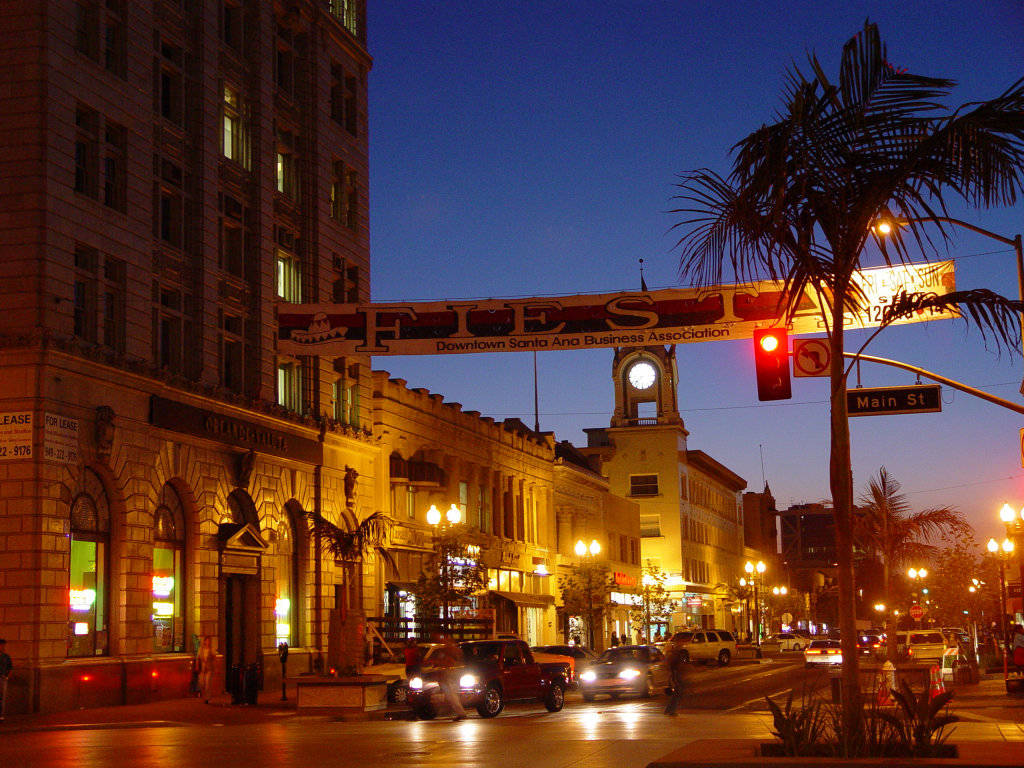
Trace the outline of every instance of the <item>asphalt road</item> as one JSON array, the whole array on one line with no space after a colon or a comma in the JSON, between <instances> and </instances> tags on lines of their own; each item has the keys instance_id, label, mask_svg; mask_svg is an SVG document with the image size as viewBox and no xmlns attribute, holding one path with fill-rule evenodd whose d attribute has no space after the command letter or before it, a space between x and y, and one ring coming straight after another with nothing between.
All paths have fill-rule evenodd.
<instances>
[{"instance_id":1,"label":"asphalt road","mask_svg":"<svg viewBox=\"0 0 1024 768\"><path fill-rule=\"evenodd\" d=\"M495 720L482 720L474 714L458 724L443 716L428 722L405 719L347 722L322 716L299 715L293 710L252 711L248 720L245 710L188 703L188 712L203 714L187 723L115 723L88 729L52 730L10 730L0 734L0 766L6 768L317 768L321 766L385 766L389 768L429 768L454 766L476 768L639 768L694 740L750 738L771 740L770 720L763 700L766 694L783 701L791 690L795 697L829 686L826 670L805 670L798 655L764 664L738 664L723 668L695 666L689 679L684 708L677 718L663 715L664 695L650 700L627 699L582 702L578 692L569 694L564 711L548 714L540 704L512 704Z\"/></svg>"}]
</instances>

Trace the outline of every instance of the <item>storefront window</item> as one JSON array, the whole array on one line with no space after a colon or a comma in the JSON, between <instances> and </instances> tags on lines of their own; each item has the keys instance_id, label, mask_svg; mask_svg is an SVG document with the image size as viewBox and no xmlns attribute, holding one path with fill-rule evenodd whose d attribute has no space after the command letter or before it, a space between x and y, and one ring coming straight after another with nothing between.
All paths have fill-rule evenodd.
<instances>
[{"instance_id":1,"label":"storefront window","mask_svg":"<svg viewBox=\"0 0 1024 768\"><path fill-rule=\"evenodd\" d=\"M183 525L180 502L176 494L170 486L165 486L161 504L153 515L155 520L152 577L152 600L153 650L157 653L184 652L183 595L184 584L182 576L183 548Z\"/></svg>"},{"instance_id":2,"label":"storefront window","mask_svg":"<svg viewBox=\"0 0 1024 768\"><path fill-rule=\"evenodd\" d=\"M87 490L76 498L72 505L71 514L68 633L67 645L69 657L86 657L106 654L108 648L107 563L109 539L109 512L106 496L98 477L85 469L84 485Z\"/></svg>"}]
</instances>

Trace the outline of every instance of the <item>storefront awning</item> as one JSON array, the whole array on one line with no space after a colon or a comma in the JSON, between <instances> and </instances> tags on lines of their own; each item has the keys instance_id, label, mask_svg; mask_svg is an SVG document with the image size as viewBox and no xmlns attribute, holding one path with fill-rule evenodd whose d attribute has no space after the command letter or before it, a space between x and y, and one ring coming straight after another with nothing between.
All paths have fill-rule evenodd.
<instances>
[{"instance_id":1,"label":"storefront awning","mask_svg":"<svg viewBox=\"0 0 1024 768\"><path fill-rule=\"evenodd\" d=\"M554 604L554 597L550 595L540 595L525 593L519 593L491 590L489 594L502 598L511 602L518 606L546 608Z\"/></svg>"}]
</instances>

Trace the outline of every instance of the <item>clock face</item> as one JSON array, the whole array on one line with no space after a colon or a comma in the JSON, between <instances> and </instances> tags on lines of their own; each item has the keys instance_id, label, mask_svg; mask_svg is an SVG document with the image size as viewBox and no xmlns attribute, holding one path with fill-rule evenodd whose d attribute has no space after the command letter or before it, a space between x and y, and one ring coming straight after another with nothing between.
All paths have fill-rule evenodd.
<instances>
[{"instance_id":1,"label":"clock face","mask_svg":"<svg viewBox=\"0 0 1024 768\"><path fill-rule=\"evenodd\" d=\"M633 387L639 390L644 390L652 386L656 379L657 372L653 365L647 362L640 361L634 364L629 368L628 375L628 380Z\"/></svg>"}]
</instances>

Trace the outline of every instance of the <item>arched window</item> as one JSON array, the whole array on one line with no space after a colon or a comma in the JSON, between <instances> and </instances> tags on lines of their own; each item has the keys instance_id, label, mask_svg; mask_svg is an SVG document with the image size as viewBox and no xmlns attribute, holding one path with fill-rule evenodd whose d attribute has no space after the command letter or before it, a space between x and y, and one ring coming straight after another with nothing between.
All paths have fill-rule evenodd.
<instances>
[{"instance_id":1,"label":"arched window","mask_svg":"<svg viewBox=\"0 0 1024 768\"><path fill-rule=\"evenodd\" d=\"M184 517L182 504L178 495L170 484L165 484L161 493L160 502L154 513L154 531L152 589L153 650L157 653L184 652L183 602L184 598L183 564L184 556Z\"/></svg>"},{"instance_id":2,"label":"arched window","mask_svg":"<svg viewBox=\"0 0 1024 768\"><path fill-rule=\"evenodd\" d=\"M300 581L300 530L296 521L303 518L302 509L293 501L286 506L276 532L276 543L274 559L276 644L286 642L291 648L299 644L299 608L301 604Z\"/></svg>"},{"instance_id":3,"label":"arched window","mask_svg":"<svg viewBox=\"0 0 1024 768\"><path fill-rule=\"evenodd\" d=\"M108 628L108 577L109 537L110 527L108 498L99 477L86 468L83 472L81 492L73 499L70 512L70 565L69 584L68 657L82 657L104 655L108 652L109 635Z\"/></svg>"}]
</instances>

